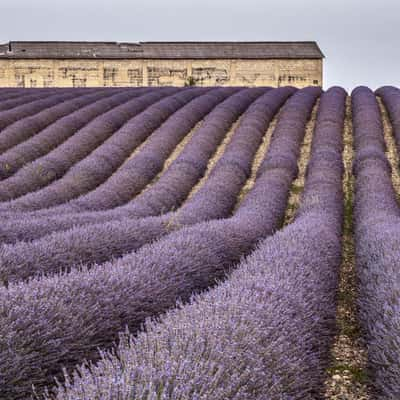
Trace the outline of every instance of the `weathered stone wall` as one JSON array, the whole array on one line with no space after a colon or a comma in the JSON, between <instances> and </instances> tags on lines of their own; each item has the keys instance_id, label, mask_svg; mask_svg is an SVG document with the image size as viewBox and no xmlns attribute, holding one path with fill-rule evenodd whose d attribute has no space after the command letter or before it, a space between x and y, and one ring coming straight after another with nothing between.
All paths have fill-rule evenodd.
<instances>
[{"instance_id":1,"label":"weathered stone wall","mask_svg":"<svg viewBox=\"0 0 400 400\"><path fill-rule=\"evenodd\" d=\"M279 86L290 85L300 87L311 85L317 85L322 86L322 60L310 59L234 60L108 60L71 59L67 60L27 59L2 59L0 63L0 87L55 87L110 86L163 86L167 85L182 86L193 78L197 85L210 86Z\"/></svg>"}]
</instances>

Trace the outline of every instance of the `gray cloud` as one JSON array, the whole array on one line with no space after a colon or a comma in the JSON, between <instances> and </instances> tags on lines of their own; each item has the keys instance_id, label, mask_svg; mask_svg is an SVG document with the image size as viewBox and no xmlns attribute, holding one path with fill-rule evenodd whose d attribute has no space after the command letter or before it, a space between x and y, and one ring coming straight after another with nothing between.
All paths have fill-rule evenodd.
<instances>
[{"instance_id":1,"label":"gray cloud","mask_svg":"<svg viewBox=\"0 0 400 400\"><path fill-rule=\"evenodd\" d=\"M1 0L0 9L2 20L0 27L0 41L17 40L95 40L118 41L185 40L316 40L326 56L324 71L325 86L340 85L350 89L357 85L362 84L375 88L384 84L400 85L400 56L397 50L400 24L400 2L393 0L372 1L368 0L324 0L286 0L274 1L248 0L240 2L229 0L204 0L195 2L178 0L130 0L101 1L97 0L69 0L65 2L50 0Z\"/></svg>"}]
</instances>

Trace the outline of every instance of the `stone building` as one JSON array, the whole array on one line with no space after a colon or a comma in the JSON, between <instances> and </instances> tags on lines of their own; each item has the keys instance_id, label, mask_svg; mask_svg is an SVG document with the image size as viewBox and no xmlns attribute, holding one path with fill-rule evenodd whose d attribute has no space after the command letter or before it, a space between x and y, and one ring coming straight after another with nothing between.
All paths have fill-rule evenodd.
<instances>
[{"instance_id":1,"label":"stone building","mask_svg":"<svg viewBox=\"0 0 400 400\"><path fill-rule=\"evenodd\" d=\"M119 86L180 86L191 84L206 86L279 86L289 85L300 87L311 85L322 86L322 64L324 56L315 42L150 42L128 43L106 42L15 42L0 44L0 87L66 87Z\"/></svg>"}]
</instances>

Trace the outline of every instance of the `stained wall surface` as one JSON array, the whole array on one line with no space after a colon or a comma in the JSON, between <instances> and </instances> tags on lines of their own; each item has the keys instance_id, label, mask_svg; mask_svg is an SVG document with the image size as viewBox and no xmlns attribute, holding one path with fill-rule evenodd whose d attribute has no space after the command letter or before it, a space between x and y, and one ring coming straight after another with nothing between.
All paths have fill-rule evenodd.
<instances>
[{"instance_id":1,"label":"stained wall surface","mask_svg":"<svg viewBox=\"0 0 400 400\"><path fill-rule=\"evenodd\" d=\"M0 61L0 87L84 87L107 86L183 86L191 82L199 86L281 86L290 85L298 87L313 85L322 86L322 59L283 59L249 60L240 59L180 60L96 59L4 59Z\"/></svg>"}]
</instances>

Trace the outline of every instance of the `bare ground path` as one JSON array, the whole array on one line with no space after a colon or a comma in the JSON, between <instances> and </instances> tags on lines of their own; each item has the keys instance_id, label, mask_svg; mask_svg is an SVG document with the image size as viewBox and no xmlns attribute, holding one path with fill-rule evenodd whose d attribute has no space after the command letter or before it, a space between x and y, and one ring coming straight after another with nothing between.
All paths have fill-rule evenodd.
<instances>
[{"instance_id":1,"label":"bare ground path","mask_svg":"<svg viewBox=\"0 0 400 400\"><path fill-rule=\"evenodd\" d=\"M353 196L354 178L352 174L353 148L351 101L349 96L346 102L346 114L344 130L344 144L343 159L345 170L343 185L345 206L343 244L343 257L340 271L337 316L338 330L332 351L332 363L328 371L329 376L325 383L326 387L325 399L336 400L372 400L368 392L367 379L365 371L366 361L366 350L361 341L357 320L356 297L356 281L353 227Z\"/></svg>"}]
</instances>

